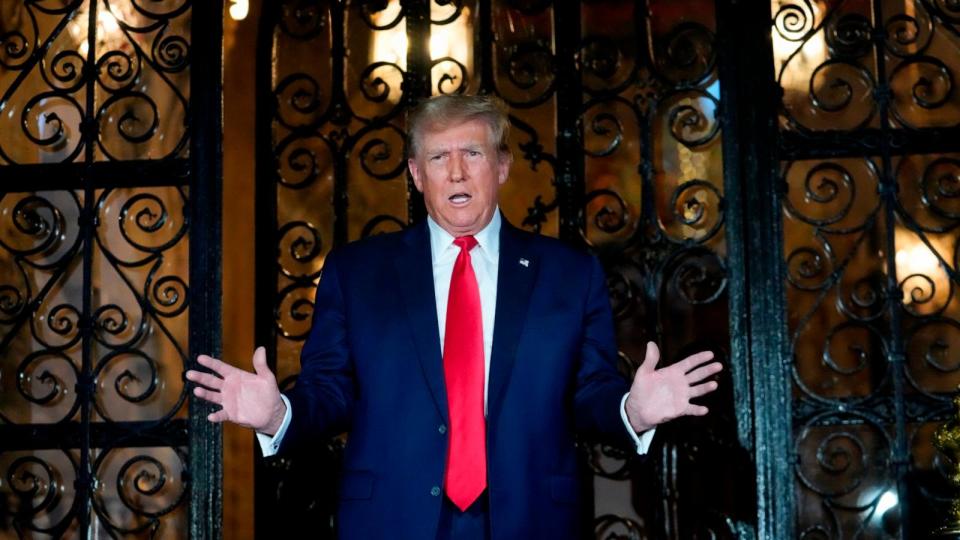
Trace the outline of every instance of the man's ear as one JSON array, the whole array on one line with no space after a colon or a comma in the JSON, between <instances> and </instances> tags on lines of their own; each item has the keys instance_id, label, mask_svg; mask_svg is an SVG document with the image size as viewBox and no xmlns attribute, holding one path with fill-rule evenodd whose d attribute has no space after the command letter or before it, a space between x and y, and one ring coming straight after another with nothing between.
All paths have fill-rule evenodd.
<instances>
[{"instance_id":1,"label":"man's ear","mask_svg":"<svg viewBox=\"0 0 960 540\"><path fill-rule=\"evenodd\" d=\"M408 168L413 179L415 186L418 191L422 193L423 189L418 166L414 158L408 158Z\"/></svg>"},{"instance_id":2,"label":"man's ear","mask_svg":"<svg viewBox=\"0 0 960 540\"><path fill-rule=\"evenodd\" d=\"M512 163L512 154L508 153L500 153L498 161L498 182L502 185L507 181Z\"/></svg>"}]
</instances>

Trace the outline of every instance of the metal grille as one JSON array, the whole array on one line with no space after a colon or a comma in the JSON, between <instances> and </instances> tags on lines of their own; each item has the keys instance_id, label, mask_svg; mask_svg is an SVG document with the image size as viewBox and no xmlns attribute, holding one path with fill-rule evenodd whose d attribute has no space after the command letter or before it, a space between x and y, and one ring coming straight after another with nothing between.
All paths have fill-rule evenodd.
<instances>
[{"instance_id":1,"label":"metal grille","mask_svg":"<svg viewBox=\"0 0 960 540\"><path fill-rule=\"evenodd\" d=\"M646 339L659 340L667 362L708 347L724 358L728 349L727 278L722 145L713 2L386 1L353 3L291 0L265 6L258 47L257 176L257 343L266 344L283 386L295 384L299 351L309 329L313 291L330 248L375 233L396 230L425 217L424 207L405 171L403 111L428 94L463 92L495 93L511 107L513 170L501 196L501 207L513 224L589 247L605 262L618 324L623 371L630 373L641 360ZM714 412L709 422L685 421L663 429L655 450L660 458L643 464L616 449L584 445L584 460L592 470L595 502L583 510L594 519L597 535L634 534L645 537L738 536L754 519L751 458L738 438L731 380L723 381L724 390L709 402ZM257 534L265 538L303 523L331 525L324 533L332 536L338 454L343 446L338 438L309 463L295 458L257 465ZM723 496L699 496L705 483L726 490Z\"/></svg>"},{"instance_id":2,"label":"metal grille","mask_svg":"<svg viewBox=\"0 0 960 540\"><path fill-rule=\"evenodd\" d=\"M66 2L5 2L0 13L0 259L0 537L90 537L128 535L140 537L216 536L219 508L214 482L219 474L219 453L219 430L204 423L204 407L191 404L181 375L197 351L216 353L219 337L219 158L216 140L219 130L219 74L192 74L192 63L219 62L220 2L194 7L188 0L164 2L77 0ZM206 35L193 39L196 27L203 27Z\"/></svg>"},{"instance_id":3,"label":"metal grille","mask_svg":"<svg viewBox=\"0 0 960 540\"><path fill-rule=\"evenodd\" d=\"M960 141L956 127L960 122L960 100L954 87L960 57L956 43L960 11L950 2L772 2L775 77L782 92L779 117L784 257L791 368L795 523L797 537L926 537L936 525L952 492L932 445L932 432L952 411L950 398L960 380L960 319L957 227L960 222Z\"/></svg>"}]
</instances>

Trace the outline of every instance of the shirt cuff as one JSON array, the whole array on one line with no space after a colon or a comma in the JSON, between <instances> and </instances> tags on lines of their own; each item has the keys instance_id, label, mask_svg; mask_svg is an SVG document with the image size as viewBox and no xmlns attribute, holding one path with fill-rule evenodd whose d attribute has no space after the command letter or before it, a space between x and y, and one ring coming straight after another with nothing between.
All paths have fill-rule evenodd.
<instances>
[{"instance_id":1,"label":"shirt cuff","mask_svg":"<svg viewBox=\"0 0 960 540\"><path fill-rule=\"evenodd\" d=\"M626 409L626 402L630 392L627 392L622 398L620 407L622 420L627 431L635 443L636 447L636 451L638 455L643 455L647 453L652 442L656 428L649 429L641 434L637 434L632 427L627 416Z\"/></svg>"},{"instance_id":2,"label":"shirt cuff","mask_svg":"<svg viewBox=\"0 0 960 540\"><path fill-rule=\"evenodd\" d=\"M255 433L264 457L270 457L278 453L280 446L288 428L292 417L292 412L291 405L288 399L285 395L281 394L281 399L284 403L286 408L285 414L281 425L277 431L272 437L268 435L259 432Z\"/></svg>"}]
</instances>

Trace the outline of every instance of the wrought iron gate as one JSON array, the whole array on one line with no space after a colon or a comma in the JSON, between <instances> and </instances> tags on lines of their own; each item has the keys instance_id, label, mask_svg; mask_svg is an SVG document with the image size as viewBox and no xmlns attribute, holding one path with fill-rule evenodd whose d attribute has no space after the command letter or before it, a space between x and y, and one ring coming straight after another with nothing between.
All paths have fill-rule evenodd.
<instances>
[{"instance_id":1,"label":"wrought iron gate","mask_svg":"<svg viewBox=\"0 0 960 540\"><path fill-rule=\"evenodd\" d=\"M744 218L745 248L755 250L742 264L751 332L738 339L751 351L757 440L758 534L769 538L928 537L939 524L947 499L954 496L932 444L933 429L951 413L950 398L960 380L960 306L957 301L960 180L957 153L960 149L960 95L955 90L960 14L955 3L934 1L864 2L773 0L767 5L730 6L727 19L752 30L733 35L726 45L727 94L733 102L749 99L752 106L730 109L731 133L743 153L727 170L750 182L742 203L755 211Z\"/></svg>"},{"instance_id":2,"label":"wrought iron gate","mask_svg":"<svg viewBox=\"0 0 960 540\"><path fill-rule=\"evenodd\" d=\"M220 280L220 77L221 1L74 0L59 2L3 2L0 11L0 327L0 537L96 537L110 535L219 538L220 430L206 422L207 407L189 400L182 375L198 352L217 354L219 347Z\"/></svg>"}]
</instances>

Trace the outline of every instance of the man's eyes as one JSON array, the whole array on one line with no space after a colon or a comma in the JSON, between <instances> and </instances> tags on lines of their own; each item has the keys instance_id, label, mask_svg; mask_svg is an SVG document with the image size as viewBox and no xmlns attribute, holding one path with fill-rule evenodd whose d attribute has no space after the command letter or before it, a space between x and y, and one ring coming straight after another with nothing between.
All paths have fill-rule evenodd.
<instances>
[{"instance_id":1,"label":"man's eyes","mask_svg":"<svg viewBox=\"0 0 960 540\"><path fill-rule=\"evenodd\" d=\"M433 162L439 161L448 157L448 153L440 153L442 154L428 155L428 160ZM481 150L466 150L463 154L468 157L480 157L483 155Z\"/></svg>"}]
</instances>

